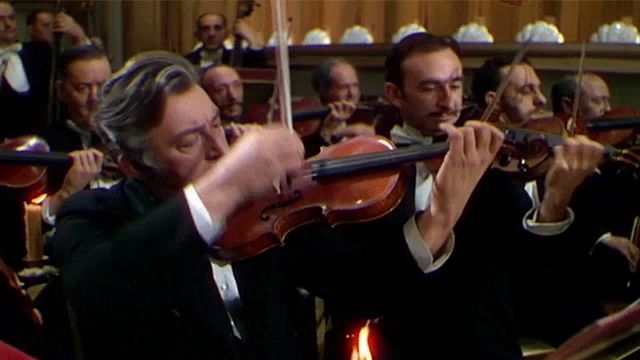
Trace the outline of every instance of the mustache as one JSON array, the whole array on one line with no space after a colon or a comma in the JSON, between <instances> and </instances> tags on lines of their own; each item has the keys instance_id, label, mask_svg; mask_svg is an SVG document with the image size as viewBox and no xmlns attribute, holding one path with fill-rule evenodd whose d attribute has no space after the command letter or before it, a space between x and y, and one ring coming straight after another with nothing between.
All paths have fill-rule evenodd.
<instances>
[{"instance_id":1,"label":"mustache","mask_svg":"<svg viewBox=\"0 0 640 360\"><path fill-rule=\"evenodd\" d=\"M221 103L220 106L223 107L239 106L242 106L243 104L243 102L233 100L235 101L230 101Z\"/></svg>"},{"instance_id":2,"label":"mustache","mask_svg":"<svg viewBox=\"0 0 640 360\"><path fill-rule=\"evenodd\" d=\"M460 110L453 110L455 111L438 112L434 112L429 114L429 117L436 118L441 118L458 117L460 113Z\"/></svg>"}]
</instances>

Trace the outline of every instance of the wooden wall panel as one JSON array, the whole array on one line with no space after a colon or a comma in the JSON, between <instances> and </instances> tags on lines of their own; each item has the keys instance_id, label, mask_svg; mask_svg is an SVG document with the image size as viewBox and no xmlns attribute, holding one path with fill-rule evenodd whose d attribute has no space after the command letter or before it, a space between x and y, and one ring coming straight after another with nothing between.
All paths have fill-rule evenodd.
<instances>
[{"instance_id":1,"label":"wooden wall panel","mask_svg":"<svg viewBox=\"0 0 640 360\"><path fill-rule=\"evenodd\" d=\"M586 40L602 24L617 20L628 15L636 25L640 25L640 0L524 0L523 6L516 6L497 0L462 0L452 1L430 0L287 0L287 14L291 19L290 28L294 44L300 44L307 31L317 27L328 30L334 43L338 42L345 29L356 24L368 27L377 42L388 42L398 28L412 22L418 22L433 33L452 34L461 25L480 19L484 21L498 43L513 42L517 32L528 23L548 16L553 17L568 43ZM126 0L124 4L124 42L127 55L145 49L160 47L182 52L191 49L196 41L193 36L195 29L194 21L198 15L204 12L219 12L225 14L231 22L235 19L236 0L160 0L136 1ZM270 0L261 0L248 21L251 26L263 35L265 42L272 33Z\"/></svg>"}]
</instances>

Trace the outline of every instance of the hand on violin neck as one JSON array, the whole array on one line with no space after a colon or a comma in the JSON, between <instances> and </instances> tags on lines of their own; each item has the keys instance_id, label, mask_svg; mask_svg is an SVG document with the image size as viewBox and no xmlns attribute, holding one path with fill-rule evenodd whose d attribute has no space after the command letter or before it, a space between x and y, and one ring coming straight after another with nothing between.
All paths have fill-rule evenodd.
<instances>
[{"instance_id":1,"label":"hand on violin neck","mask_svg":"<svg viewBox=\"0 0 640 360\"><path fill-rule=\"evenodd\" d=\"M347 131L348 126L347 121L353 114L356 108L356 104L342 100L327 104L331 112L322 120L322 127L320 130L320 136L328 143L335 143L343 138L357 135L359 134L352 135Z\"/></svg>"},{"instance_id":2,"label":"hand on violin neck","mask_svg":"<svg viewBox=\"0 0 640 360\"><path fill-rule=\"evenodd\" d=\"M640 249L635 245L626 237L616 236L609 233L601 237L600 243L616 251L622 255L626 259L628 267L631 272L637 272L638 261L640 260Z\"/></svg>"},{"instance_id":3,"label":"hand on violin neck","mask_svg":"<svg viewBox=\"0 0 640 360\"><path fill-rule=\"evenodd\" d=\"M330 113L324 121L346 121L352 116L355 111L357 107L356 103L344 100L337 100L339 101L332 102L326 105L330 108Z\"/></svg>"},{"instance_id":4,"label":"hand on violin neck","mask_svg":"<svg viewBox=\"0 0 640 360\"><path fill-rule=\"evenodd\" d=\"M554 157L553 162L545 177L545 191L538 214L538 222L555 222L563 220L566 215L566 209L570 202L575 189L589 176L593 173L602 159L604 152L603 146L581 135L570 138L566 138L562 144L554 147Z\"/></svg>"},{"instance_id":5,"label":"hand on violin neck","mask_svg":"<svg viewBox=\"0 0 640 360\"><path fill-rule=\"evenodd\" d=\"M417 219L419 229L429 249L435 253L441 248L462 213L470 196L478 182L488 167L494 160L504 140L504 136L502 132L490 124L476 121L468 121L463 127L457 128L449 124L442 124L440 128L447 133L449 141L449 150L445 157L443 162L434 179L429 206Z\"/></svg>"},{"instance_id":6,"label":"hand on violin neck","mask_svg":"<svg viewBox=\"0 0 640 360\"><path fill-rule=\"evenodd\" d=\"M217 162L205 173L192 183L212 218L223 220L238 206L246 201L261 195L274 193L275 184L280 184L278 190L283 191L282 185L286 185L288 175L294 174L302 167L304 159L304 148L299 138L287 129L281 126L267 126L252 128L245 132Z\"/></svg>"},{"instance_id":7,"label":"hand on violin neck","mask_svg":"<svg viewBox=\"0 0 640 360\"><path fill-rule=\"evenodd\" d=\"M72 160L72 165L68 171L63 181L61 188L49 198L49 214L54 216L64 201L72 195L82 190L101 173L104 156L102 152L91 147L90 149L71 152L69 156Z\"/></svg>"}]
</instances>

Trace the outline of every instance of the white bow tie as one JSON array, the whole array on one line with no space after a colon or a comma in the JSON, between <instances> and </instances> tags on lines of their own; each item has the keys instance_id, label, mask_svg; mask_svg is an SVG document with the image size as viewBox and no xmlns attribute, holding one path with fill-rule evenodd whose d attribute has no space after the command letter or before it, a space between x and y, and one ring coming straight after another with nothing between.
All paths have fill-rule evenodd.
<instances>
[{"instance_id":1,"label":"white bow tie","mask_svg":"<svg viewBox=\"0 0 640 360\"><path fill-rule=\"evenodd\" d=\"M16 43L8 47L0 48L0 74L3 78L0 78L0 87L4 79L13 90L19 93L27 93L30 89L29 84L23 65L18 53L22 50L22 43Z\"/></svg>"}]
</instances>

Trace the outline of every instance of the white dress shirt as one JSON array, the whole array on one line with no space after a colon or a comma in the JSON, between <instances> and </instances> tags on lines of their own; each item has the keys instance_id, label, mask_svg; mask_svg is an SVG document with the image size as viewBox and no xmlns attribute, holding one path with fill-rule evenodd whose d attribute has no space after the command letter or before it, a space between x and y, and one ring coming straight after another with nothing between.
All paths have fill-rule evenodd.
<instances>
[{"instance_id":1,"label":"white dress shirt","mask_svg":"<svg viewBox=\"0 0 640 360\"><path fill-rule=\"evenodd\" d=\"M17 93L26 93L30 90L30 86L19 53L22 49L22 43L19 42L7 47L0 48L0 87L8 85Z\"/></svg>"}]
</instances>

